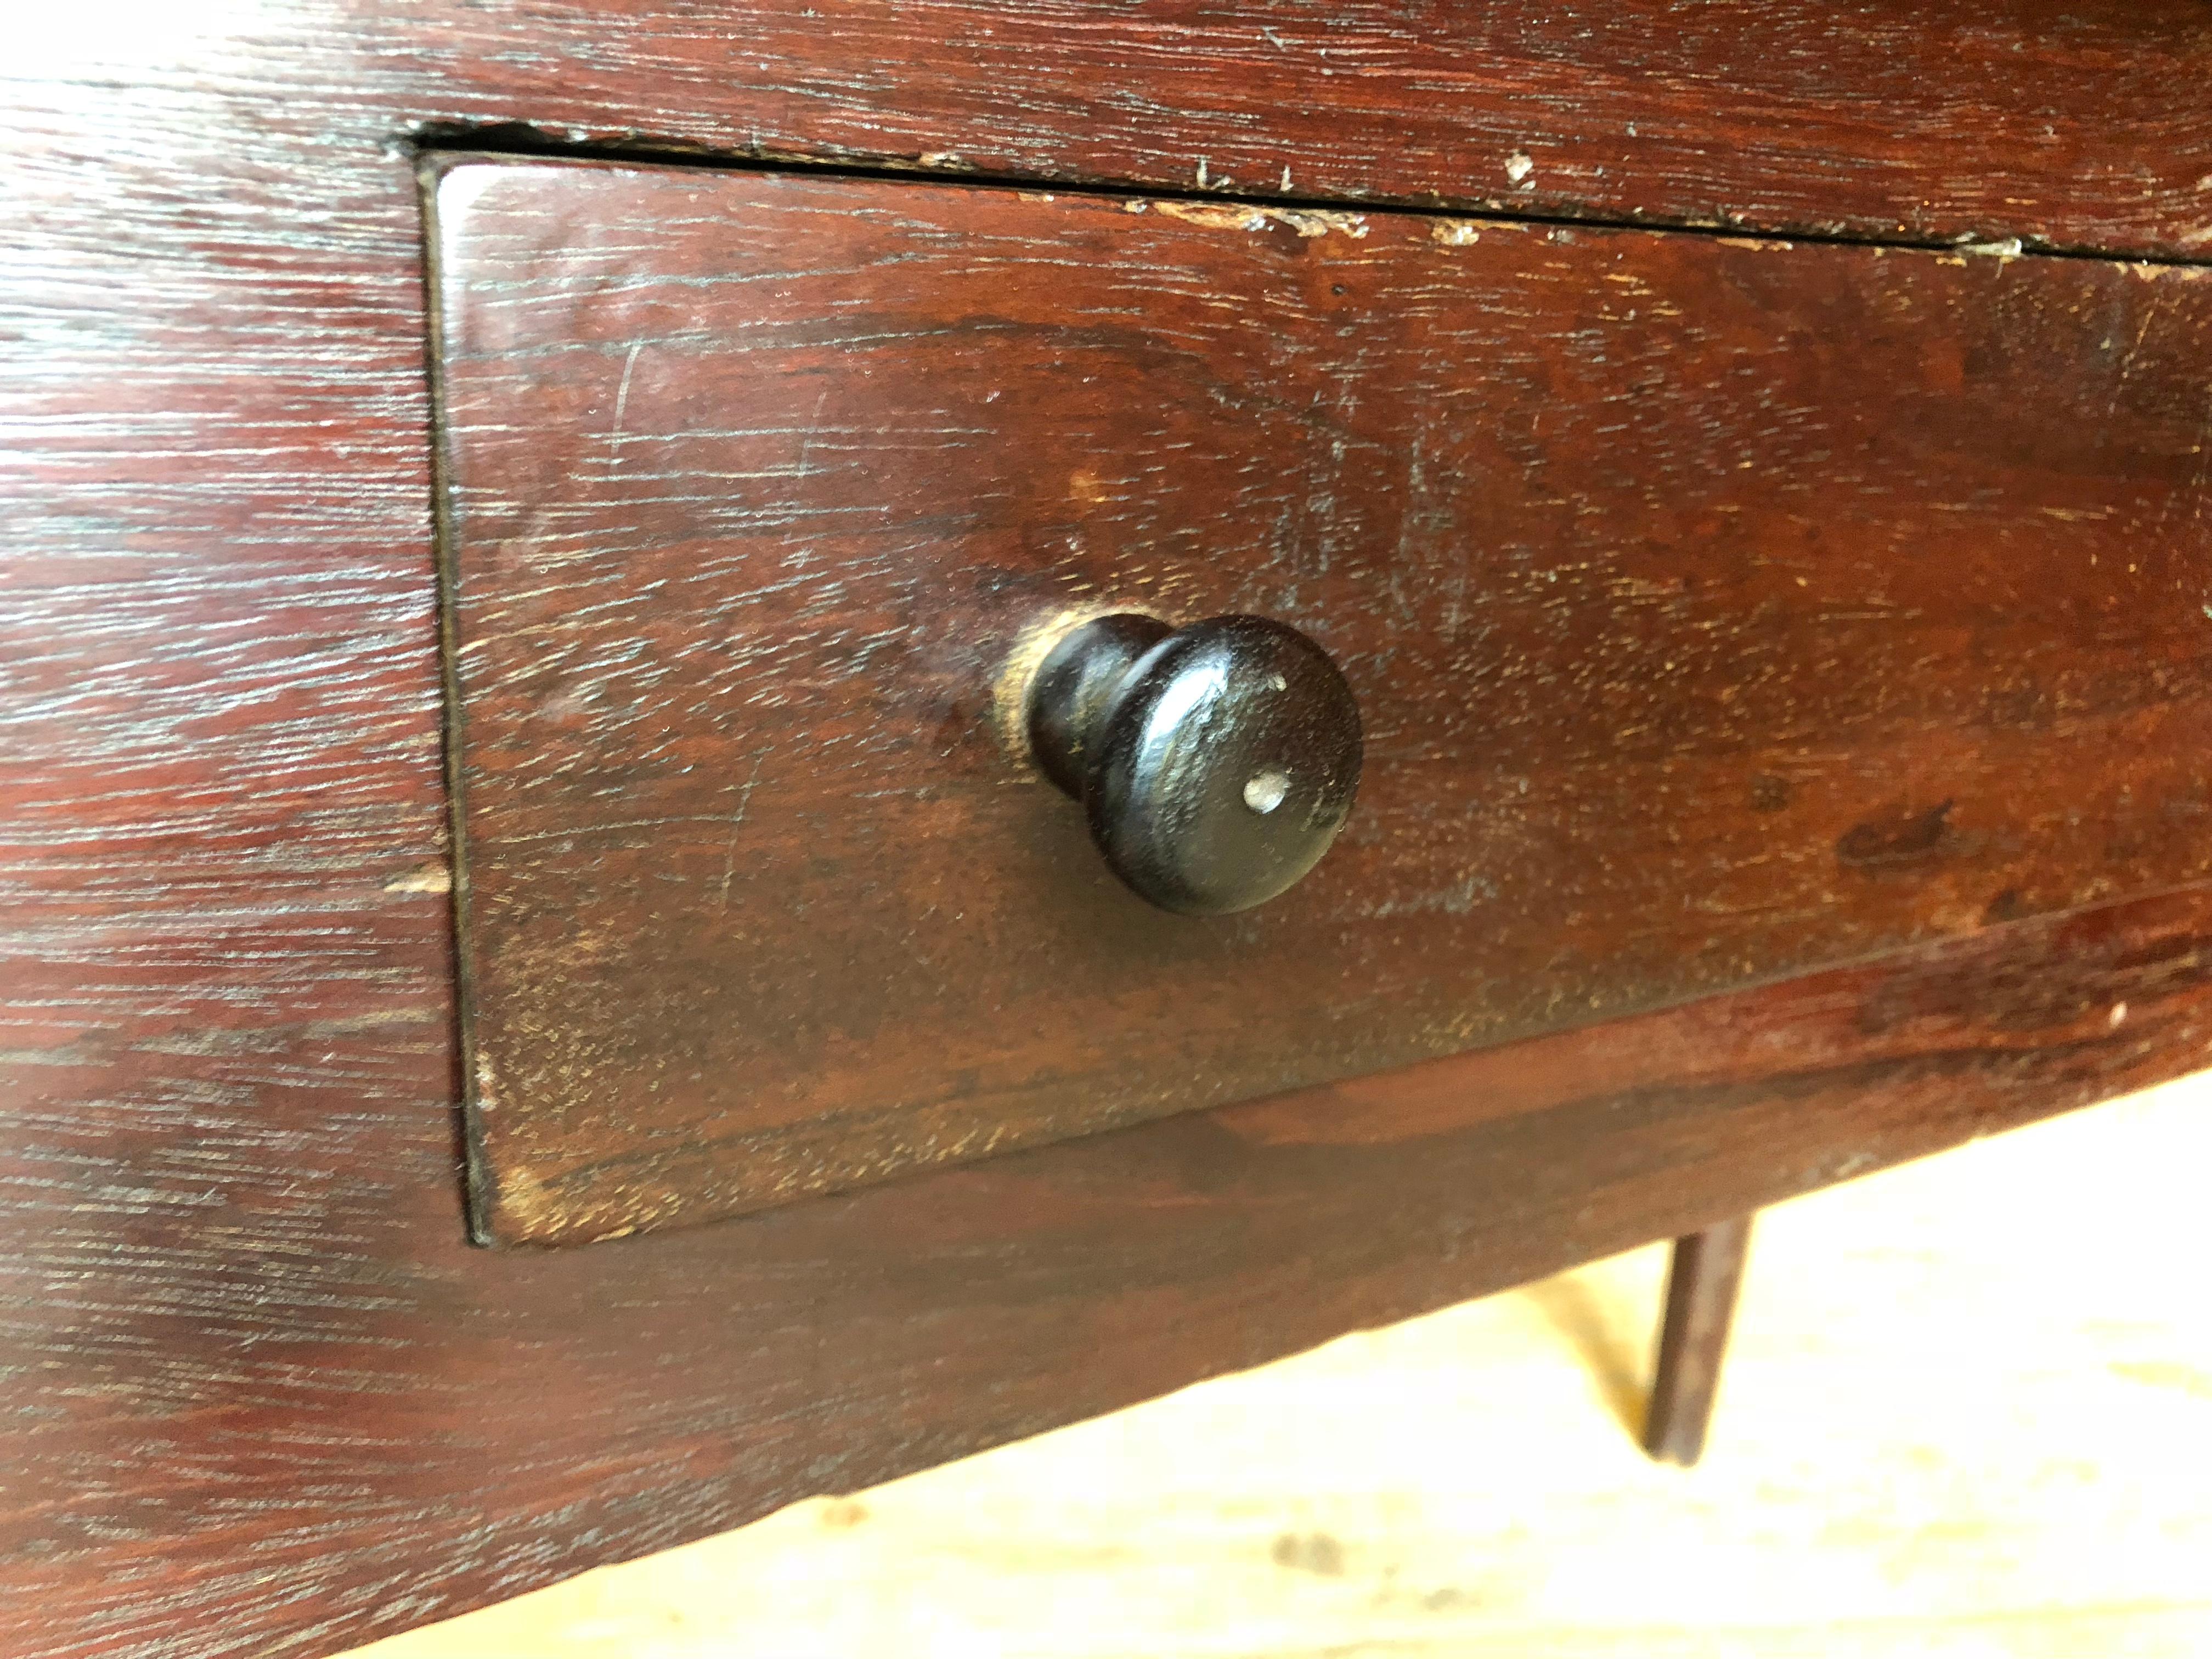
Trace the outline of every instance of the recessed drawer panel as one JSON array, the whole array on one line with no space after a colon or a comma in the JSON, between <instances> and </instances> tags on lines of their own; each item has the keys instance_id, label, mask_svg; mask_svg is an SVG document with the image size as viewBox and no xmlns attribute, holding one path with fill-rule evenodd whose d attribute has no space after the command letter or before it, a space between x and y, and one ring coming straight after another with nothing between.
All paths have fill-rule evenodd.
<instances>
[{"instance_id":1,"label":"recessed drawer panel","mask_svg":"<svg viewBox=\"0 0 2212 1659\"><path fill-rule=\"evenodd\" d=\"M501 1240L580 1240L744 1211L1003 1150L1394 1065L2207 874L2212 605L2212 286L2190 270L1000 191L763 172L489 161L444 167L431 181L471 1147L480 1230ZM1149 905L1107 867L1078 806L1024 755L1007 690L1054 625L1102 611L1287 623L1327 653L1356 703L1364 765L1342 832L1306 877L1256 908L1195 917Z\"/></svg>"}]
</instances>

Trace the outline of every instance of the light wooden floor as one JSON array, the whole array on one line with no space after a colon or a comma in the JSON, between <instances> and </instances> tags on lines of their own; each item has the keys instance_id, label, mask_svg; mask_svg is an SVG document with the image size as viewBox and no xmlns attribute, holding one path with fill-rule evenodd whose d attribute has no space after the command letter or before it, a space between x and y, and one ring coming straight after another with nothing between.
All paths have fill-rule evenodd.
<instances>
[{"instance_id":1,"label":"light wooden floor","mask_svg":"<svg viewBox=\"0 0 2212 1659\"><path fill-rule=\"evenodd\" d=\"M2212 1081L2192 1080L1770 1211L1759 1231L1708 1461L1687 1474L1648 1464L1633 1443L1663 1257L1650 1249L858 1495L800 1504L747 1528L363 1650L359 1659L1261 1659L1481 1654L1486 1659L2184 1659L2212 1656Z\"/></svg>"}]
</instances>

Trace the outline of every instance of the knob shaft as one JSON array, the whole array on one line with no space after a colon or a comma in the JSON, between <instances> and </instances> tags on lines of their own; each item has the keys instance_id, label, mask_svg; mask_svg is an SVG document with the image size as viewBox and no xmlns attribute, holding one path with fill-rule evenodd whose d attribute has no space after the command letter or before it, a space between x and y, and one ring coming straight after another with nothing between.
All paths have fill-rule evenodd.
<instances>
[{"instance_id":1,"label":"knob shaft","mask_svg":"<svg viewBox=\"0 0 2212 1659\"><path fill-rule=\"evenodd\" d=\"M1188 915L1225 914L1253 907L1286 890L1322 857L1351 811L1362 764L1358 706L1341 673L1321 647L1287 624L1249 615L1214 617L1176 630L1151 616L1121 612L1075 627L1046 656L1030 687L1026 713L1031 750L1047 776L1084 805L1093 839L1118 877L1140 896L1165 909Z\"/></svg>"}]
</instances>

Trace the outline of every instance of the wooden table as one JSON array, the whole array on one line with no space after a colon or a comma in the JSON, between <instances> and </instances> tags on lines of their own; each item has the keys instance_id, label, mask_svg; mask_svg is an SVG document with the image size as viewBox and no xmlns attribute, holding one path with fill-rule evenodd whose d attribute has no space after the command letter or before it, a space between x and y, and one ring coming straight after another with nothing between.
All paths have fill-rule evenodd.
<instances>
[{"instance_id":1,"label":"wooden table","mask_svg":"<svg viewBox=\"0 0 2212 1659\"><path fill-rule=\"evenodd\" d=\"M2204 742L2211 716L2212 284L2212 43L2192 3L1951 7L1242 5L509 4L270 3L31 22L8 66L4 589L0 611L5 877L5 1644L21 1654L323 1654L830 1491L852 1488L2197 1067L2212 1034ZM1048 584L1109 605L1176 574L1194 605L1283 615L1331 648L1367 720L1361 803L1314 874L1268 907L1175 933L1100 872L1076 814L995 743L991 680ZM768 589L743 519L918 507L900 544L932 573L879 619L880 651L813 659L781 732L884 731L934 773L882 820L851 805L822 866L793 852L831 810L825 771L739 773L775 732L702 692L652 717L684 757L605 746L607 672L562 691L520 654L505 750L463 647L587 513L586 544L708 586L603 648L645 650L653 686L745 635L684 630ZM833 314L1031 330L1004 409L939 359L846 409L859 335L823 336L798 418L777 372L732 381L787 431L763 469L805 489L652 486L725 416L659 341L692 331L703 362L764 319L809 327L837 260L857 277ZM651 277L665 315L581 306L476 358L593 344L569 405L532 369L502 419L433 327L559 276L568 250ZM464 816L458 946L453 791L546 803L545 721L568 719L578 762L713 822L624 842L586 789L537 830ZM522 212L457 288L422 179L622 179L612 213ZM487 1136L482 1056L536 1064L617 1005L599 1088L517 1096L539 1127ZM595 1136L645 1136L647 1171L481 1247L502 1166L539 1178L635 1150ZM869 463L806 446L910 422L972 390L979 441ZM703 233L672 203L744 228L801 199L853 205L779 275L770 240ZM1040 463L1044 434L1119 446L1090 497ZM551 905L566 969L499 982ZM584 436L659 441L660 459L587 476ZM1018 952L915 919L977 905ZM686 264L714 267L717 313L675 315ZM1092 319L1089 345L1036 333L1055 299ZM971 840L902 888L950 812ZM930 539L962 485L965 564ZM497 524L494 465L539 469ZM580 641L602 615L562 601L544 620ZM1107 391L1042 395L1075 362Z\"/></svg>"}]
</instances>

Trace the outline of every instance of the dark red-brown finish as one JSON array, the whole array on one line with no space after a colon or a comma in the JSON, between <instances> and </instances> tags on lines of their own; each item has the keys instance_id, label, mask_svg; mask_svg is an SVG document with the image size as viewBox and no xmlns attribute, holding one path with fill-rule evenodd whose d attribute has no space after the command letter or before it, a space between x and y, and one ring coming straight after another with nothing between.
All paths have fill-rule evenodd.
<instances>
[{"instance_id":1,"label":"dark red-brown finish","mask_svg":"<svg viewBox=\"0 0 2212 1659\"><path fill-rule=\"evenodd\" d=\"M1687 1468L1698 1462L1705 1448L1744 1267L1753 1218L1748 1214L1721 1221L1676 1240L1673 1248L1650 1396L1643 1435L1644 1448L1654 1458Z\"/></svg>"},{"instance_id":2,"label":"dark red-brown finish","mask_svg":"<svg viewBox=\"0 0 2212 1659\"><path fill-rule=\"evenodd\" d=\"M751 1219L572 1252L476 1251L463 1238L443 817L420 209L408 138L434 125L535 124L538 132L1179 186L1197 170L1302 191L1883 231L2202 256L2208 40L2197 0L1917 3L1351 5L1072 9L1054 0L732 5L264 3L44 9L12 26L0 74L0 1650L27 1656L314 1656L726 1525L805 1493L852 1486L1631 1243L1682 1233L1796 1190L2193 1068L2212 1039L2212 901L2197 893L1991 930L1903 960L1453 1062L1419 1085L1364 1085L1179 1118ZM2172 349L2154 317L2124 380Z\"/></svg>"},{"instance_id":3,"label":"dark red-brown finish","mask_svg":"<svg viewBox=\"0 0 2212 1659\"><path fill-rule=\"evenodd\" d=\"M13 130L64 156L164 166L213 203L220 169L271 182L294 168L391 180L387 139L491 130L520 141L645 145L728 156L848 161L933 171L1346 199L1934 240L2006 240L2195 259L2212 252L2212 36L2202 0L1153 0L1101 9L1056 0L513 0L494 6L459 0L272 0L246 9L199 5L161 29L55 22L13 40L7 73L27 89ZM100 150L70 149L69 132L103 135Z\"/></svg>"},{"instance_id":4,"label":"dark red-brown finish","mask_svg":"<svg viewBox=\"0 0 2212 1659\"><path fill-rule=\"evenodd\" d=\"M1405 215L1316 216L693 169L471 164L435 184L477 1145L492 1234L550 1243L702 1218L1149 1117L1353 1074L2212 873L2204 754L2212 751L2212 524L2203 518L2212 287L2196 270L1492 225ZM1357 813L1311 877L1258 910L1201 920L1160 915L1111 878L1057 793L1005 746L994 691L1026 634L1073 607L1136 605L1183 619L1242 611L1289 622L1326 647L1357 695L1365 754Z\"/></svg>"},{"instance_id":5,"label":"dark red-brown finish","mask_svg":"<svg viewBox=\"0 0 2212 1659\"><path fill-rule=\"evenodd\" d=\"M399 16L356 0L338 48L383 46L387 57L348 64L368 101L453 122L520 121L542 137L656 142L718 153L890 161L919 168L1453 206L1936 240L2008 239L2191 258L2212 252L2212 36L2201 0L1878 0L1842 8L1831 0L1155 0L1103 12L1054 0L974 0L933 4L773 0L754 4L439 4Z\"/></svg>"},{"instance_id":6,"label":"dark red-brown finish","mask_svg":"<svg viewBox=\"0 0 2212 1659\"><path fill-rule=\"evenodd\" d=\"M58 1055L50 1094L15 1101L15 1146L72 1147L116 1186L47 1180L65 1204L15 1203L20 1273L44 1294L12 1308L8 1578L0 1633L21 1654L314 1654L513 1593L574 1569L678 1542L811 1493L853 1488L1376 1323L1443 1305L2175 1073L2212 1047L2212 895L2202 891L1996 929L1879 966L1847 969L1297 1096L1184 1116L714 1225L568 1252L472 1250L461 1243L445 1113L351 1120L380 1080L373 1056L422 1051L400 1022L325 1023L191 1047L140 1035L137 1051L169 1055L174 1108L86 1115L83 1139L33 1138L94 1058ZM290 1116L273 1121L229 1104L275 1091ZM319 1110L324 1133L263 1146Z\"/></svg>"}]
</instances>

